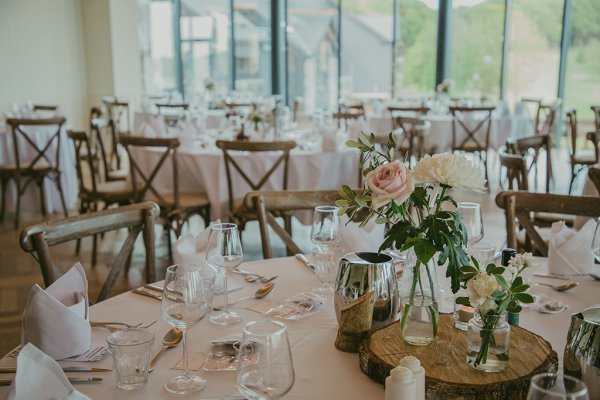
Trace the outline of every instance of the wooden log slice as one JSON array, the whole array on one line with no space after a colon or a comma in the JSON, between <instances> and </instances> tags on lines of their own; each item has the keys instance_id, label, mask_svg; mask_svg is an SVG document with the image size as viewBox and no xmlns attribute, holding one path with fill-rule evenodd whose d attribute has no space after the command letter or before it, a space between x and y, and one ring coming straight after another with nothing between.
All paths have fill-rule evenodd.
<instances>
[{"instance_id":1,"label":"wooden log slice","mask_svg":"<svg viewBox=\"0 0 600 400\"><path fill-rule=\"evenodd\" d=\"M453 319L451 315L441 315L437 340L425 347L412 346L402 341L400 323L396 322L373 332L370 337L362 342L359 352L360 370L378 382L384 384L385 379L404 356L411 355L419 359L426 372L426 399L455 399L476 400L525 399L531 377L538 373L558 370L558 358L556 353L548 342L538 335L519 327L511 326L511 332L508 367L502 372L487 373L468 367L466 360L466 332L453 327Z\"/></svg>"}]
</instances>

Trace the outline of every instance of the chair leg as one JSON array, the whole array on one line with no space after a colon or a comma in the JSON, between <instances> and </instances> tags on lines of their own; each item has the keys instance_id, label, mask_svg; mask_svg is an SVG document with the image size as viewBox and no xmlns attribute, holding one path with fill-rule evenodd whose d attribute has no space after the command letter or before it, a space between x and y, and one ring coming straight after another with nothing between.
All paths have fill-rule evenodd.
<instances>
[{"instance_id":1,"label":"chair leg","mask_svg":"<svg viewBox=\"0 0 600 400\"><path fill-rule=\"evenodd\" d=\"M40 180L36 179L36 184L38 187L40 193L40 197L41 211L43 216L46 217L47 215L47 209L45 201L46 196L45 195L44 180L43 176Z\"/></svg>"},{"instance_id":2,"label":"chair leg","mask_svg":"<svg viewBox=\"0 0 600 400\"><path fill-rule=\"evenodd\" d=\"M1 202L0 209L0 221L4 221L5 211L6 198L6 194L7 188L5 188L7 182L8 183L7 179L3 175L0 179Z\"/></svg>"},{"instance_id":3,"label":"chair leg","mask_svg":"<svg viewBox=\"0 0 600 400\"><path fill-rule=\"evenodd\" d=\"M292 216L290 215L285 215L283 216L284 222L284 227L287 233L292 237ZM286 252L288 256L293 256L292 252L286 247Z\"/></svg>"},{"instance_id":4,"label":"chair leg","mask_svg":"<svg viewBox=\"0 0 600 400\"><path fill-rule=\"evenodd\" d=\"M169 260L172 264L174 260L173 255L172 243L171 234L171 226L169 223L168 225L164 225L164 229L166 230L167 240L168 252Z\"/></svg>"},{"instance_id":5,"label":"chair leg","mask_svg":"<svg viewBox=\"0 0 600 400\"><path fill-rule=\"evenodd\" d=\"M20 186L19 182L16 182L17 190L17 197L16 201L15 214L14 229L18 229L19 228L20 220L20 215L21 197Z\"/></svg>"},{"instance_id":6,"label":"chair leg","mask_svg":"<svg viewBox=\"0 0 600 400\"><path fill-rule=\"evenodd\" d=\"M95 267L97 263L97 243L98 235L96 234L94 234L92 240L92 267Z\"/></svg>"},{"instance_id":7,"label":"chair leg","mask_svg":"<svg viewBox=\"0 0 600 400\"><path fill-rule=\"evenodd\" d=\"M68 211L62 188L60 177L60 173L57 173L57 174L55 178L55 182L59 192L60 198L64 213L66 219L68 216Z\"/></svg>"},{"instance_id":8,"label":"chair leg","mask_svg":"<svg viewBox=\"0 0 600 400\"><path fill-rule=\"evenodd\" d=\"M568 193L570 195L572 191L572 187L576 176L578 174L575 174L575 165L573 164L571 164L571 176Z\"/></svg>"}]
</instances>

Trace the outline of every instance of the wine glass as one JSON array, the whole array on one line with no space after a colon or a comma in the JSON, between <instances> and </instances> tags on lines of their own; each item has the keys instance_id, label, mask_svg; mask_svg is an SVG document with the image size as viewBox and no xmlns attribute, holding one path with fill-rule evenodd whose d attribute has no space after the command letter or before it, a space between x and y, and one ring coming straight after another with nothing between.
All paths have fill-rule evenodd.
<instances>
[{"instance_id":1,"label":"wine glass","mask_svg":"<svg viewBox=\"0 0 600 400\"><path fill-rule=\"evenodd\" d=\"M187 344L187 330L202 320L212 307L212 300L214 291L215 273L211 268L207 267L200 268L192 265L174 265L167 268L161 306L161 312L163 319L173 326L183 331L183 374L166 382L165 389L173 394L185 395L203 389L207 383L205 378L190 373L188 367Z\"/></svg>"},{"instance_id":2,"label":"wine glass","mask_svg":"<svg viewBox=\"0 0 600 400\"><path fill-rule=\"evenodd\" d=\"M457 210L462 216L462 220L467 232L468 243L469 247L483 239L484 231L480 204L471 202L459 202L458 205Z\"/></svg>"},{"instance_id":3,"label":"wine glass","mask_svg":"<svg viewBox=\"0 0 600 400\"><path fill-rule=\"evenodd\" d=\"M600 262L600 218L598 218L597 223L597 224L594 235L592 241L591 249L592 253L596 260L596 261Z\"/></svg>"},{"instance_id":4,"label":"wine glass","mask_svg":"<svg viewBox=\"0 0 600 400\"><path fill-rule=\"evenodd\" d=\"M250 322L245 326L239 352L237 383L243 395L253 399L279 399L291 390L295 379L286 325L277 321L263 320Z\"/></svg>"},{"instance_id":5,"label":"wine glass","mask_svg":"<svg viewBox=\"0 0 600 400\"><path fill-rule=\"evenodd\" d=\"M224 283L224 298L225 304L224 308L221 312L211 315L210 321L219 325L228 325L240 322L241 318L238 314L229 310L227 281L228 279L228 271L235 269L241 264L243 257L242 247L238 231L237 225L232 223L221 223L211 225L206 256L208 264L221 270L225 276Z\"/></svg>"},{"instance_id":6,"label":"wine glass","mask_svg":"<svg viewBox=\"0 0 600 400\"><path fill-rule=\"evenodd\" d=\"M560 377L554 373L541 373L532 378L527 397L527 400L557 400L561 399L568 400L588 400L588 390L584 382L567 375Z\"/></svg>"}]
</instances>

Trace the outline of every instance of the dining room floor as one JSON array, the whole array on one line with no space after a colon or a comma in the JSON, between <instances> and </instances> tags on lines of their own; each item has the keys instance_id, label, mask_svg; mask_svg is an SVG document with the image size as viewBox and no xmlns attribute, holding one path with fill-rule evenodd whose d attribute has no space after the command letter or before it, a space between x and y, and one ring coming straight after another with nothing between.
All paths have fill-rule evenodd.
<instances>
[{"instance_id":1,"label":"dining room floor","mask_svg":"<svg viewBox=\"0 0 600 400\"><path fill-rule=\"evenodd\" d=\"M20 342L20 316L25 306L30 288L36 283L44 286L38 264L32 256L22 251L19 245L19 230L14 230L12 214L8 213L4 221L0 223L0 355L4 355ZM97 266L91 266L91 239L84 240L79 254L75 254L75 242L70 242L51 248L52 256L57 266L65 270L79 260L84 267L88 278L90 299L95 298L107 273L107 265L115 256L121 242L125 237L126 231L109 233L99 242ZM485 232L484 241L492 243L497 247L504 246L505 237L504 212L493 203L498 189L498 164L493 162L490 166L490 192L479 193L467 192L454 194L458 201L478 201L482 207ZM127 274L122 274L115 285L112 294L121 293L143 284L144 247L140 239L135 247L131 267ZM262 258L259 229L257 222L250 222L243 233L244 259L248 261ZM567 165L568 156L564 150L553 153L555 177L555 192L566 193L568 188L569 176L568 168L560 168ZM158 267L163 271L169 264L166 236L161 227L157 227L156 243ZM294 220L293 230L294 236L303 250L310 251L309 228ZM35 213L23 213L21 226L26 226L44 221L43 217ZM197 234L204 228L200 218L194 217L186 227L187 232ZM285 256L285 250L282 241L272 240L274 257ZM580 179L573 193L581 193L584 176ZM58 214L47 219L54 219L62 217Z\"/></svg>"}]
</instances>

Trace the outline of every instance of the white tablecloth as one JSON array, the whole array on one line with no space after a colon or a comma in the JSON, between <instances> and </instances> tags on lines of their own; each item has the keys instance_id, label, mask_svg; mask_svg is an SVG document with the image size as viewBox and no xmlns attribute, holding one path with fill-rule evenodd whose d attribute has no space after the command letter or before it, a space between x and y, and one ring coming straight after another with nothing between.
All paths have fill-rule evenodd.
<instances>
[{"instance_id":1,"label":"white tablecloth","mask_svg":"<svg viewBox=\"0 0 600 400\"><path fill-rule=\"evenodd\" d=\"M287 322L296 380L293 389L285 398L290 400L299 399L384 399L384 387L373 381L360 371L357 354L344 353L335 349L334 345L337 329L337 324L332 299L326 301L322 311L304 320ZM533 288L534 293L542 293L569 304L568 310L558 314L541 314L527 307L521 314L521 326L541 335L549 341L561 359L570 321L570 314L581 310L591 304L600 303L600 283L585 277L578 277L581 286L569 291L560 293L544 287ZM132 323L154 321L159 321L149 329L155 333L155 352L160 348L160 340L170 327L160 316L160 303L153 299L130 293L126 293L107 300L91 307L91 319L95 321L119 321ZM106 378L101 384L78 385L77 389L94 399L173 399L163 388L165 381L176 375L176 371L169 369L181 356L181 346L165 352L145 386L139 390L130 392L120 391L115 386L114 372L89 374ZM294 258L281 258L251 262L243 265L244 269L268 276L279 275L274 290L267 299L282 300L295 294L315 288L318 284L314 275ZM206 318L189 332L189 350L193 352L206 352L210 350L209 341L227 335L241 332L242 324L226 327L213 325ZM205 399L214 398L235 392L236 372L202 372L208 381L208 386L198 395L192 398ZM233 308L242 315L244 323L263 318L260 314L243 308L253 303L245 302ZM243 289L230 294L231 300L251 294L258 286L245 283ZM108 334L107 329L93 328L92 333L94 342L102 342ZM111 368L112 360L108 357L92 366ZM15 358L0 359L0 366L15 366ZM0 387L0 399L8 392L8 387ZM236 281L242 282L241 277L233 276ZM440 268L438 275L444 273Z\"/></svg>"},{"instance_id":2,"label":"white tablecloth","mask_svg":"<svg viewBox=\"0 0 600 400\"><path fill-rule=\"evenodd\" d=\"M210 110L206 110L202 122L199 115L193 115L188 112L177 128L167 128L164 121L164 117L155 112L136 111L134 114L133 132L137 134L145 131L147 126L151 127L155 135L159 136L163 136L167 133L177 135L181 134L185 130L191 129L193 134L201 125L205 129L224 129L227 125L226 111L220 109Z\"/></svg>"},{"instance_id":3,"label":"white tablecloth","mask_svg":"<svg viewBox=\"0 0 600 400\"><path fill-rule=\"evenodd\" d=\"M288 177L288 190L334 190L345 184L355 187L358 183L358 152L353 149L336 152L307 152L293 150L290 155ZM228 210L228 192L224 158L220 150L203 151L203 152L186 149L182 147L178 153L179 192L199 192L208 194L211 205L213 219L226 217ZM280 156L280 152L266 153L248 153L241 152L233 156L245 173L256 183L271 167L276 159ZM172 169L170 164L164 163L155 180L155 187L161 192L168 192L172 190ZM134 154L134 158L148 172L159 158L159 152L143 149ZM233 189L238 201L243 199L244 194L252 189L232 166ZM283 166L280 166L261 190L282 190L282 182Z\"/></svg>"},{"instance_id":4,"label":"white tablecloth","mask_svg":"<svg viewBox=\"0 0 600 400\"><path fill-rule=\"evenodd\" d=\"M61 183L67 207L71 210L75 207L77 200L78 187L75 160L74 148L70 138L66 135L66 127L61 131L60 155ZM3 121L0 121L0 164L15 162L12 134L9 127L4 125ZM44 186L46 197L46 208L49 213L63 212L59 194L55 184L49 179L44 179ZM21 211L40 211L40 194L36 185L32 182L21 199ZM50 136L56 132L56 127L43 126L28 128L31 137L39 147L43 147ZM34 158L37 154L31 146L22 136L18 136L21 164ZM11 212L15 210L17 190L13 180L8 186L6 212ZM57 144L56 139L45 154L54 162Z\"/></svg>"},{"instance_id":5,"label":"white tablecloth","mask_svg":"<svg viewBox=\"0 0 600 400\"><path fill-rule=\"evenodd\" d=\"M503 115L493 114L490 130L490 148L497 149L505 143L508 137L522 137L531 132L531 123L529 119L526 115ZM426 143L437 146L436 152L446 152L451 150L452 142L452 115L447 115L432 114L425 117L431 124L431 128L425 138ZM380 116L369 116L367 119L370 131L377 134L384 134L392 131L392 121L391 114L386 111ZM460 124L457 124L457 137L460 143L465 134ZM483 134L477 134L476 138L483 138ZM473 125L475 128L476 121ZM483 129L488 125L484 125Z\"/></svg>"}]
</instances>

